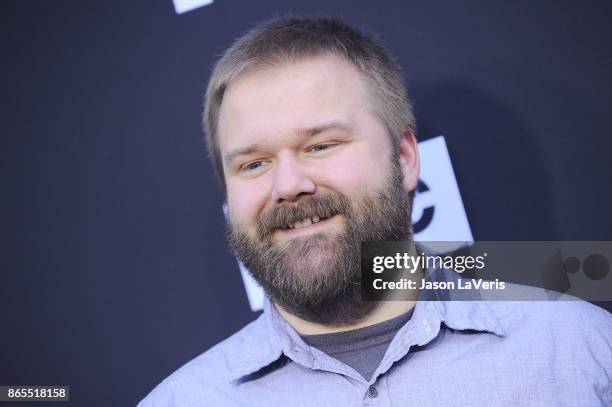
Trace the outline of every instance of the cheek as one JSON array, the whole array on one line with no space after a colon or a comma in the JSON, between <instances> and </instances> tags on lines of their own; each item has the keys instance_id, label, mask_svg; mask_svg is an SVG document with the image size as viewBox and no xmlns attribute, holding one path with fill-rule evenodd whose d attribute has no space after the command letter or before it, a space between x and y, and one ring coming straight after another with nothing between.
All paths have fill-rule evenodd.
<instances>
[{"instance_id":1,"label":"cheek","mask_svg":"<svg viewBox=\"0 0 612 407\"><path fill-rule=\"evenodd\" d=\"M266 189L254 182L240 182L236 183L229 182L227 185L227 200L229 215L236 221L244 225L251 227L265 206L267 200L264 191Z\"/></svg>"},{"instance_id":2,"label":"cheek","mask_svg":"<svg viewBox=\"0 0 612 407\"><path fill-rule=\"evenodd\" d=\"M321 179L325 184L339 191L344 192L349 195L377 189L384 178L384 168L388 167L388 162L383 160L383 155L374 154L364 148L346 152L330 161L322 166Z\"/></svg>"}]
</instances>

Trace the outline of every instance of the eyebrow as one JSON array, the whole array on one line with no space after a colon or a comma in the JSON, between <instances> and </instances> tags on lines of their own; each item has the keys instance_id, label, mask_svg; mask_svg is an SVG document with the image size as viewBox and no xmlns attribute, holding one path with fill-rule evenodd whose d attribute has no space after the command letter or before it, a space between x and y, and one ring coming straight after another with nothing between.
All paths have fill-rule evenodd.
<instances>
[{"instance_id":1,"label":"eyebrow","mask_svg":"<svg viewBox=\"0 0 612 407\"><path fill-rule=\"evenodd\" d=\"M327 131L334 130L338 130L350 133L354 132L351 126L340 122L334 121L325 124L309 128L299 129L295 132L297 136L303 138L310 138ZM258 143L254 143L249 145L231 150L224 156L227 163L231 163L236 157L251 154L261 149L262 145Z\"/></svg>"}]
</instances>

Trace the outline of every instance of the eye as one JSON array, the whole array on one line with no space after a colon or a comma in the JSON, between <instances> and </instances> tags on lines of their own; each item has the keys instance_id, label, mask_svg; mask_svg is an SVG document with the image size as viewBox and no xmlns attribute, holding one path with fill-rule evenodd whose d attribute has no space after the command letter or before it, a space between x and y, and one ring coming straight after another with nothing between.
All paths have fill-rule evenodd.
<instances>
[{"instance_id":1,"label":"eye","mask_svg":"<svg viewBox=\"0 0 612 407\"><path fill-rule=\"evenodd\" d=\"M240 170L243 171L253 171L263 166L263 162L260 160L261 161L256 161L250 162L241 166Z\"/></svg>"},{"instance_id":2,"label":"eye","mask_svg":"<svg viewBox=\"0 0 612 407\"><path fill-rule=\"evenodd\" d=\"M331 144L319 144L310 148L309 151L317 152L324 151L329 149L334 146Z\"/></svg>"}]
</instances>

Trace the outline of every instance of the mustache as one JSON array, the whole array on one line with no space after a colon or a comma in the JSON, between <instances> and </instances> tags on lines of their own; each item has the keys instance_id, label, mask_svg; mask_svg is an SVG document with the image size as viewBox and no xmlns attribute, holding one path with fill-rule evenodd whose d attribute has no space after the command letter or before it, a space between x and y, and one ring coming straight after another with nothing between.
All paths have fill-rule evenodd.
<instances>
[{"instance_id":1,"label":"mustache","mask_svg":"<svg viewBox=\"0 0 612 407\"><path fill-rule=\"evenodd\" d=\"M314 196L300 198L299 202L292 204L288 204L274 208L261 215L257 223L257 232L260 238L264 238L269 235L276 229L286 229L289 225L307 218L311 218L317 216L322 219L331 217L338 214L348 214L350 211L350 202L348 198L339 193L328 193L328 194L316 197Z\"/></svg>"}]
</instances>

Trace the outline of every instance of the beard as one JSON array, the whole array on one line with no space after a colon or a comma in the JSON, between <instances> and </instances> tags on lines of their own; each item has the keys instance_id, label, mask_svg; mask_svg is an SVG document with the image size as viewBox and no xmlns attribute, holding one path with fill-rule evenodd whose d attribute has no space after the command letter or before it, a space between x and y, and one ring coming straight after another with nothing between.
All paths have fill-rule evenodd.
<instances>
[{"instance_id":1,"label":"beard","mask_svg":"<svg viewBox=\"0 0 612 407\"><path fill-rule=\"evenodd\" d=\"M412 241L411 212L414 192L406 192L398 159L394 157L388 178L377 191L364 195L357 201L352 202L342 193L331 191L318 195L304 196L294 203L276 207L262 213L257 222L256 237L251 237L244 226L233 222L230 216L226 223L226 233L230 246L273 302L292 314L308 321L330 326L341 326L357 322L372 312L379 303L361 299L361 241ZM324 231L293 238L285 242L276 244L272 240L273 232L303 219L317 216L322 219L337 215L343 220L343 230L339 233Z\"/></svg>"}]
</instances>

